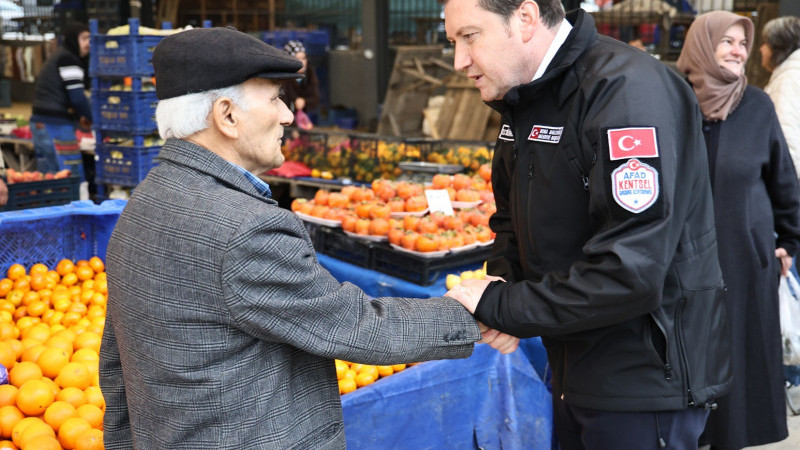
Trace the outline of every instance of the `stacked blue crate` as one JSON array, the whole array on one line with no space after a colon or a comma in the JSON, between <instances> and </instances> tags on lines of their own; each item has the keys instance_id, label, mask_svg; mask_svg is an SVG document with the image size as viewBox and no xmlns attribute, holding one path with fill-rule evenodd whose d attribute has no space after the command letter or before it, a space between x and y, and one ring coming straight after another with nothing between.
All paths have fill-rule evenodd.
<instances>
[{"instance_id":1,"label":"stacked blue crate","mask_svg":"<svg viewBox=\"0 0 800 450\"><path fill-rule=\"evenodd\" d=\"M157 163L155 159L160 148L154 116L157 103L152 55L154 49L164 36L140 34L138 19L132 18L128 21L129 35L113 35L99 34L97 20L90 20L91 48L89 71L92 81L93 126L96 136L95 159L96 163L95 176L98 200L106 199L106 185L116 185L125 188L134 188ZM167 23L161 28L170 28Z\"/></svg>"}]
</instances>

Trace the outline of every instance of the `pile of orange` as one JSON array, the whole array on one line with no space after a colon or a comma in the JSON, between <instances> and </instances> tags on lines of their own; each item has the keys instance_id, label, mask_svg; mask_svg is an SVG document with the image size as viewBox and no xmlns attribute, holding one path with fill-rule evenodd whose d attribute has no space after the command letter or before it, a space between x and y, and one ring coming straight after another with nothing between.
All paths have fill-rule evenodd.
<instances>
[{"instance_id":1,"label":"pile of orange","mask_svg":"<svg viewBox=\"0 0 800 450\"><path fill-rule=\"evenodd\" d=\"M0 363L8 369L9 384L0 385L0 449L38 450L61 449L89 450L103 448L103 420L105 402L99 387L98 362L106 311L107 287L104 263L99 257L73 262L64 258L52 269L39 262L28 269L19 264L12 265L4 278L0 279Z\"/></svg>"},{"instance_id":2,"label":"pile of orange","mask_svg":"<svg viewBox=\"0 0 800 450\"><path fill-rule=\"evenodd\" d=\"M374 382L380 378L383 378L405 369L407 365L403 364L380 366L355 363L344 361L339 359L335 360L336 370L340 394L346 394L360 388L368 385Z\"/></svg>"}]
</instances>

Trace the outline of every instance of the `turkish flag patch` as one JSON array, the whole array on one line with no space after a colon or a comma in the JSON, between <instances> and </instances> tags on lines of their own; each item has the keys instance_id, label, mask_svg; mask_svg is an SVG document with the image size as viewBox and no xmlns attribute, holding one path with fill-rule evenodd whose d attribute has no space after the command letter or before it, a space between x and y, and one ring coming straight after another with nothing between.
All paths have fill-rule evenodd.
<instances>
[{"instance_id":1,"label":"turkish flag patch","mask_svg":"<svg viewBox=\"0 0 800 450\"><path fill-rule=\"evenodd\" d=\"M656 129L653 127L630 127L631 128L608 129L608 135L610 160L614 160L634 158L653 158L659 156L656 134Z\"/></svg>"}]
</instances>

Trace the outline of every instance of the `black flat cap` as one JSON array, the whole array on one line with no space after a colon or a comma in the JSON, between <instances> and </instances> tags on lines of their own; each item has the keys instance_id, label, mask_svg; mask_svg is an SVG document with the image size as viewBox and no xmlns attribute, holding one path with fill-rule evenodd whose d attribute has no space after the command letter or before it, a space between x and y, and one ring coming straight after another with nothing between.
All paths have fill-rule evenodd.
<instances>
[{"instance_id":1,"label":"black flat cap","mask_svg":"<svg viewBox=\"0 0 800 450\"><path fill-rule=\"evenodd\" d=\"M152 59L156 78L156 92L159 100L236 85L255 77L272 79L303 78L297 71L302 67L302 63L291 55L247 34L229 28L217 27L192 29L165 37L155 48Z\"/></svg>"}]
</instances>

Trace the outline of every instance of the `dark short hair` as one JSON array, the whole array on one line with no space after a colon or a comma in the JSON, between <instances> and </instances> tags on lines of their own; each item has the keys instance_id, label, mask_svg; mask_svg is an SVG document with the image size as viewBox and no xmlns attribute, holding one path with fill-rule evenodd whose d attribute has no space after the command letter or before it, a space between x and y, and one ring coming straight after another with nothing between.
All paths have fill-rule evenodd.
<instances>
[{"instance_id":1,"label":"dark short hair","mask_svg":"<svg viewBox=\"0 0 800 450\"><path fill-rule=\"evenodd\" d=\"M770 63L774 69L782 63L796 50L800 47L800 18L792 16L786 16L771 20L764 26L763 33L764 40L771 50L772 54Z\"/></svg>"},{"instance_id":2,"label":"dark short hair","mask_svg":"<svg viewBox=\"0 0 800 450\"><path fill-rule=\"evenodd\" d=\"M564 10L560 0L534 0L538 5L543 23L550 29L559 25L565 16ZM515 10L522 4L524 0L478 0L478 4L481 8L499 15L507 22Z\"/></svg>"}]
</instances>

